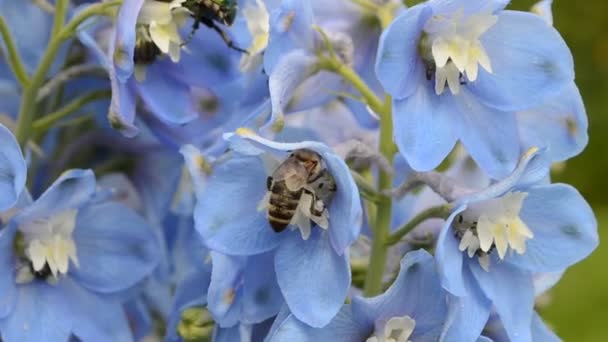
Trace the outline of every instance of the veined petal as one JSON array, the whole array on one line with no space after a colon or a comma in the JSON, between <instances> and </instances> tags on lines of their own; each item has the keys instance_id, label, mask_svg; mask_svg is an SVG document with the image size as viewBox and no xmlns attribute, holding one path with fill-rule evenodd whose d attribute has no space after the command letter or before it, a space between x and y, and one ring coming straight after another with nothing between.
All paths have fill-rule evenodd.
<instances>
[{"instance_id":1,"label":"veined petal","mask_svg":"<svg viewBox=\"0 0 608 342\"><path fill-rule=\"evenodd\" d=\"M315 65L317 60L315 56L304 50L298 49L284 55L278 60L269 77L269 87L272 106L272 110L271 123L275 123L277 120L281 120L283 116L283 112L292 98L295 89L316 71Z\"/></svg>"},{"instance_id":2,"label":"veined petal","mask_svg":"<svg viewBox=\"0 0 608 342\"><path fill-rule=\"evenodd\" d=\"M528 195L524 201L520 216L534 234L534 238L527 240L525 253L521 255L517 254L510 255L505 260L514 265L535 272L555 272L560 271L588 256L598 246L597 222L589 205L576 189L568 185L562 184L552 184L528 189Z\"/></svg>"},{"instance_id":3,"label":"veined petal","mask_svg":"<svg viewBox=\"0 0 608 342\"><path fill-rule=\"evenodd\" d=\"M365 327L360 325L354 320L350 305L344 305L328 325L322 328L312 328L304 323L297 319L295 315L291 314L280 320L275 320L272 331L267 338L267 342L276 342L287 341L294 342L317 341L364 341L373 331L373 325Z\"/></svg>"},{"instance_id":4,"label":"veined petal","mask_svg":"<svg viewBox=\"0 0 608 342\"><path fill-rule=\"evenodd\" d=\"M303 49L312 52L312 48L314 44L314 33L312 26L314 23L314 16L310 2L297 0L287 0L281 2L281 6L272 12L270 18L270 32L269 41L264 54L264 69L268 74L272 74L277 64L282 56L296 49Z\"/></svg>"},{"instance_id":5,"label":"veined petal","mask_svg":"<svg viewBox=\"0 0 608 342\"><path fill-rule=\"evenodd\" d=\"M457 140L456 129L458 116L455 115L449 94L437 96L429 83L420 84L412 95L402 100L393 100L394 138L400 152L406 159L413 169L420 171L428 171L439 165L452 149Z\"/></svg>"},{"instance_id":6,"label":"veined petal","mask_svg":"<svg viewBox=\"0 0 608 342\"><path fill-rule=\"evenodd\" d=\"M209 248L230 255L253 255L272 250L278 246L285 235L275 233L270 226L265 213L257 210L257 205L266 192L266 184L267 174L263 167L262 162L258 157L235 157L216 166L208 181L204 195L198 199L194 215L197 230L202 236Z\"/></svg>"},{"instance_id":7,"label":"veined petal","mask_svg":"<svg viewBox=\"0 0 608 342\"><path fill-rule=\"evenodd\" d=\"M401 265L398 277L388 290L380 296L369 298L353 297L352 302L353 314L358 324L364 327L379 320L383 321L395 317L408 316L415 320L415 328L411 339L430 341L438 340L446 317L447 309L445 292L443 291L433 258L429 253L423 250L419 250L408 253L401 261Z\"/></svg>"},{"instance_id":8,"label":"veined petal","mask_svg":"<svg viewBox=\"0 0 608 342\"><path fill-rule=\"evenodd\" d=\"M489 272L484 270L473 260L470 263L471 270L480 287L485 294L492 302L496 311L500 317L509 338L515 341L532 341L531 331L532 317L534 301L534 289L531 275L528 271L523 271L505 263L495 263Z\"/></svg>"},{"instance_id":9,"label":"veined petal","mask_svg":"<svg viewBox=\"0 0 608 342\"><path fill-rule=\"evenodd\" d=\"M572 56L567 46L557 31L535 14L513 11L503 11L498 14L498 22L493 26L481 37L481 41L486 50L492 65L492 73L480 70L477 80L467 85L477 98L490 107L505 111L523 110L543 103L556 95L574 79L574 73Z\"/></svg>"},{"instance_id":10,"label":"veined petal","mask_svg":"<svg viewBox=\"0 0 608 342\"><path fill-rule=\"evenodd\" d=\"M248 324L253 324L261 322L277 315L284 302L277 280L274 267L274 253L270 252L255 256L248 257L248 261L243 273L243 282L242 315L241 322Z\"/></svg>"},{"instance_id":11,"label":"veined petal","mask_svg":"<svg viewBox=\"0 0 608 342\"><path fill-rule=\"evenodd\" d=\"M241 317L242 295L243 272L246 265L246 257L236 257L223 255L219 253L211 252L211 258L213 263L211 277L206 298L208 303L208 309L212 314L215 321L222 327L229 327L237 324Z\"/></svg>"},{"instance_id":12,"label":"veined petal","mask_svg":"<svg viewBox=\"0 0 608 342\"><path fill-rule=\"evenodd\" d=\"M550 99L543 105L516 113L521 139L525 147L547 147L547 157L553 161L563 161L580 153L588 143L589 138L587 133L588 125L588 119L582 99L576 85L572 82L569 86L564 88L557 97Z\"/></svg>"},{"instance_id":13,"label":"veined petal","mask_svg":"<svg viewBox=\"0 0 608 342\"><path fill-rule=\"evenodd\" d=\"M485 325L489 317L492 306L492 302L484 295L472 275L468 265L471 261L467 261L466 269L463 272L463 287L466 288L464 296L456 296L450 295L448 303L448 313L440 341L449 342L474 341L480 336ZM472 262L477 263L476 259Z\"/></svg>"},{"instance_id":14,"label":"veined petal","mask_svg":"<svg viewBox=\"0 0 608 342\"><path fill-rule=\"evenodd\" d=\"M405 11L393 21L389 27L383 32L378 49L375 68L378 79L386 91L392 95L396 99L402 99L411 95L416 91L416 87L422 80L422 73L423 65L419 56L419 49L418 44L423 30L424 24L430 17L432 13L431 9L425 5L418 5Z\"/></svg>"},{"instance_id":15,"label":"veined petal","mask_svg":"<svg viewBox=\"0 0 608 342\"><path fill-rule=\"evenodd\" d=\"M73 323L69 314L70 305L64 301L62 302L58 292L53 288L44 282L34 282L25 286L19 286L16 295L16 304L14 310L4 319L0 321L0 330L1 336L4 341L68 341Z\"/></svg>"},{"instance_id":16,"label":"veined petal","mask_svg":"<svg viewBox=\"0 0 608 342\"><path fill-rule=\"evenodd\" d=\"M96 190L96 183L94 173L90 170L73 169L64 172L35 202L21 211L15 218L16 222L20 223L33 221L40 218L46 218L70 209L77 209L87 203L92 197ZM19 228L27 229L24 226Z\"/></svg>"},{"instance_id":17,"label":"veined petal","mask_svg":"<svg viewBox=\"0 0 608 342\"><path fill-rule=\"evenodd\" d=\"M17 298L17 286L15 282L15 277L13 269L15 268L15 263L16 261L13 250L14 239L17 226L14 223L0 230L0 269L7 270L6 274L0 278L0 321L12 312Z\"/></svg>"},{"instance_id":18,"label":"veined petal","mask_svg":"<svg viewBox=\"0 0 608 342\"><path fill-rule=\"evenodd\" d=\"M459 250L457 239L453 236L451 226L455 217L466 209L464 205L457 208L447 219L437 239L436 250L435 257L436 255L437 266L443 288L454 295L459 296L466 296L466 291L463 276L463 253Z\"/></svg>"},{"instance_id":19,"label":"veined petal","mask_svg":"<svg viewBox=\"0 0 608 342\"><path fill-rule=\"evenodd\" d=\"M520 152L519 139L515 114L499 111L483 105L466 89L462 89L459 95L453 97L458 113L458 117L461 121L458 127L460 127L459 137L466 149L481 168L495 178L503 178L515 168Z\"/></svg>"},{"instance_id":20,"label":"veined petal","mask_svg":"<svg viewBox=\"0 0 608 342\"><path fill-rule=\"evenodd\" d=\"M131 331L120 300L105 298L96 293L88 291L69 279L63 282L61 287L59 287L60 294L64 300L68 300L64 305L69 308L68 312L70 316L62 318L75 323L72 329L72 333L80 339L84 341L89 341L100 340L122 342L128 342L132 340Z\"/></svg>"},{"instance_id":21,"label":"veined petal","mask_svg":"<svg viewBox=\"0 0 608 342\"><path fill-rule=\"evenodd\" d=\"M315 229L308 240L302 240L298 232L289 232L289 236L278 248L275 257L275 268L279 285L291 312L301 321L313 327L322 327L326 325L336 316L343 304L351 281L350 266L348 259L348 252L340 256L334 250L331 245L328 233L319 229ZM304 283L309 285L303 287Z\"/></svg>"},{"instance_id":22,"label":"veined petal","mask_svg":"<svg viewBox=\"0 0 608 342\"><path fill-rule=\"evenodd\" d=\"M80 267L69 270L72 277L85 287L91 290L103 293L111 293L128 289L140 281L152 271L158 265L158 243L155 239L150 226L141 218L131 210L119 203L107 203L88 206L80 210L73 236L76 246Z\"/></svg>"},{"instance_id":23,"label":"veined petal","mask_svg":"<svg viewBox=\"0 0 608 342\"><path fill-rule=\"evenodd\" d=\"M160 62L148 66L146 80L137 84L139 91L141 97L150 111L161 120L168 124L177 125L187 123L197 118L197 114L194 110L190 96L190 90L189 86L173 78L162 70L163 66Z\"/></svg>"}]
</instances>

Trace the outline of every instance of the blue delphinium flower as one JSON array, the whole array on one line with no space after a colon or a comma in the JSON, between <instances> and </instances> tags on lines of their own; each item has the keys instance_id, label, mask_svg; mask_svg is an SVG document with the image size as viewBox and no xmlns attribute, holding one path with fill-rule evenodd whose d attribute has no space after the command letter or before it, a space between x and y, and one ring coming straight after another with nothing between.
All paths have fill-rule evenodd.
<instances>
[{"instance_id":1,"label":"blue delphinium flower","mask_svg":"<svg viewBox=\"0 0 608 342\"><path fill-rule=\"evenodd\" d=\"M151 0L128 0L122 4L117 20L115 35L110 41L110 54L112 61L109 65L109 71L113 95L109 114L111 122L128 136L134 136L138 131L134 124L135 118L137 98L140 97L150 113L167 125L175 126L184 124L196 119L199 112L194 100L196 96L192 94L193 88L210 86L226 82L236 77L237 53L228 49L223 41L216 35L196 35L188 44L188 53L181 53L183 41L179 28L185 27L186 20L190 14L186 8L182 7L182 0L163 2ZM136 51L145 45L158 48L158 55L150 61L146 60L134 62Z\"/></svg>"},{"instance_id":2,"label":"blue delphinium flower","mask_svg":"<svg viewBox=\"0 0 608 342\"><path fill-rule=\"evenodd\" d=\"M324 328L312 328L302 323L292 314L284 312L277 317L267 339L269 341L363 341L371 342L392 341L438 341L447 313L446 295L441 286L432 256L422 249L408 253L402 260L399 274L395 281L387 291L379 296L372 298L353 297L352 304L345 304L335 318Z\"/></svg>"},{"instance_id":3,"label":"blue delphinium flower","mask_svg":"<svg viewBox=\"0 0 608 342\"><path fill-rule=\"evenodd\" d=\"M345 163L323 144L314 142L288 143L279 143L263 139L247 129L239 129L236 134L226 135L233 152L215 166L204 191L197 194L198 201L195 211L196 227L210 249L231 256L249 256L272 252L277 280L282 293L290 309L299 319L313 326L324 326L337 313L345 297L350 284L350 271L347 248L359 235L361 220L361 206L357 188ZM325 166L336 182L337 190L329 206L324 209L320 225L311 226L310 217L293 215L305 218L292 222L291 228L299 228L300 232L289 229L281 233L274 232L269 223L266 214L267 179L276 167L277 160L287 158L287 152L304 148L311 149L320 155ZM272 170L265 169L265 164L269 166ZM310 283L310 279L318 280Z\"/></svg>"},{"instance_id":4,"label":"blue delphinium flower","mask_svg":"<svg viewBox=\"0 0 608 342\"><path fill-rule=\"evenodd\" d=\"M107 295L131 288L156 266L155 243L146 224L132 212L121 205L88 203L96 188L92 172L76 170L65 174L35 202L19 211L9 226L2 231L4 263L16 272L9 272L3 280L3 290L5 310L0 324L4 340L12 340L53 338L57 340L67 340L70 332L82 339L105 337L110 339L129 340L130 336L120 301L108 300ZM126 254L116 250L131 251Z\"/></svg>"},{"instance_id":5,"label":"blue delphinium flower","mask_svg":"<svg viewBox=\"0 0 608 342\"><path fill-rule=\"evenodd\" d=\"M447 327L444 336L447 341L471 340L478 337L493 308L501 320L510 339L520 341L532 341L531 332L534 298L535 294L533 280L535 274L550 272L560 272L589 255L598 244L597 225L591 208L574 188L564 184L547 184L544 180L546 169L542 155L538 155L538 149L531 149L523 156L519 165L510 176L484 190L463 196L454 203L458 207L447 220L438 238L436 249L436 255L443 286L450 294L450 310Z\"/></svg>"},{"instance_id":6,"label":"blue delphinium flower","mask_svg":"<svg viewBox=\"0 0 608 342\"><path fill-rule=\"evenodd\" d=\"M212 266L211 277L207 297L208 309L217 323L222 327L233 327L239 323L248 324L256 324L276 315L283 304L283 298L277 282L273 260L274 255L270 253L246 256L229 256L213 251L208 258ZM207 196L206 189L207 178L211 171L199 151L191 145L185 145L181 150L191 175L190 189L194 189L199 198Z\"/></svg>"},{"instance_id":7,"label":"blue delphinium flower","mask_svg":"<svg viewBox=\"0 0 608 342\"><path fill-rule=\"evenodd\" d=\"M101 197L95 197L96 187L94 175L90 170L72 170L66 172L35 201L31 200L27 192L23 192L17 205L3 214L9 221L0 232L0 262L6 271L0 279L0 331L4 341L32 340L66 341L73 335L83 340L101 340L131 341L131 333L123 310L120 294L135 286L157 266L156 250L157 246L149 227L142 219L129 209L117 203L104 203Z\"/></svg>"},{"instance_id":8,"label":"blue delphinium flower","mask_svg":"<svg viewBox=\"0 0 608 342\"><path fill-rule=\"evenodd\" d=\"M513 169L522 150L515 112L538 106L559 95L574 79L573 62L569 49L556 30L535 14L503 10L509 0L465 0L454 1L432 0L410 8L397 17L382 36L377 58L376 73L385 90L394 97L394 136L400 150L414 169L423 171L434 169L450 151L457 140L461 141L476 162L493 177L503 177Z\"/></svg>"},{"instance_id":9,"label":"blue delphinium flower","mask_svg":"<svg viewBox=\"0 0 608 342\"><path fill-rule=\"evenodd\" d=\"M280 7L272 11L270 19L270 35L268 45L264 53L264 70L269 76L269 90L272 103L272 123L282 123L284 113L290 101L303 102L305 106L300 105L299 110L307 109L323 103L334 98L336 92L341 91L344 87L343 81L340 76L327 72L319 72L317 65L318 60L317 54L324 52L326 48L318 32L314 31L315 20L313 10L309 1L282 1ZM342 32L327 31L327 34L337 54L345 63L350 65L354 56L353 43L350 37ZM303 87L307 90L298 93L296 98L294 98L297 89Z\"/></svg>"}]
</instances>

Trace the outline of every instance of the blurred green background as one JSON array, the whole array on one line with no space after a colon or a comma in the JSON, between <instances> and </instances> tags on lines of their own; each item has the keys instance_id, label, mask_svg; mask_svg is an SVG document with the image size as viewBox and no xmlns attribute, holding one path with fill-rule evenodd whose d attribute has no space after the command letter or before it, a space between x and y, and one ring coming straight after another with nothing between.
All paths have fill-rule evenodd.
<instances>
[{"instance_id":1,"label":"blurred green background","mask_svg":"<svg viewBox=\"0 0 608 342\"><path fill-rule=\"evenodd\" d=\"M554 175L554 180L573 184L591 204L599 221L600 241L608 236L608 147L608 1L604 0L575 1L571 0L554 0L553 6L554 24L572 50L574 56L577 84L582 94L588 114L590 143L582 154L568 162L564 170ZM608 263L608 247L600 243L600 247L587 259L571 268L551 292L549 306L540 310L547 323L552 326L566 342L608 342L608 275L606 271ZM513 0L512 9L528 10L536 1Z\"/></svg>"}]
</instances>

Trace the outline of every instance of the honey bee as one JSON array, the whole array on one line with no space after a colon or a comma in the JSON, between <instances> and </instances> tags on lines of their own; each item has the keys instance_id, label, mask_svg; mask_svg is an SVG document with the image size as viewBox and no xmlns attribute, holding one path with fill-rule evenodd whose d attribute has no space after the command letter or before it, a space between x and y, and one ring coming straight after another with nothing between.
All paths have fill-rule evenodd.
<instances>
[{"instance_id":1,"label":"honey bee","mask_svg":"<svg viewBox=\"0 0 608 342\"><path fill-rule=\"evenodd\" d=\"M281 232L289 225L293 218L304 194L309 194L312 198L309 208L303 208L314 217L323 217L324 210L331 197L336 190L336 184L328 170L323 167L321 155L309 149L297 149L285 161L278 166L271 176L267 178L267 188L269 192L267 218L271 226L275 232Z\"/></svg>"}]
</instances>

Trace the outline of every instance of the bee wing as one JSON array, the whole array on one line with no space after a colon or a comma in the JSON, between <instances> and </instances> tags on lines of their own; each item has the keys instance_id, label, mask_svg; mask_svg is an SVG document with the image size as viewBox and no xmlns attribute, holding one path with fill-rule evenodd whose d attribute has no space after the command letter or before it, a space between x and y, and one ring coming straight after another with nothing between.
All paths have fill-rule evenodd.
<instances>
[{"instance_id":1,"label":"bee wing","mask_svg":"<svg viewBox=\"0 0 608 342\"><path fill-rule=\"evenodd\" d=\"M289 170L286 177L283 179L287 188L291 191L295 191L299 190L305 186L307 182L307 172L299 172L296 170Z\"/></svg>"},{"instance_id":2,"label":"bee wing","mask_svg":"<svg viewBox=\"0 0 608 342\"><path fill-rule=\"evenodd\" d=\"M280 165L272 175L273 181L277 182L284 181L287 189L291 191L295 191L299 190L307 184L308 174L307 170L301 165L296 162L292 159L288 159Z\"/></svg>"}]
</instances>

